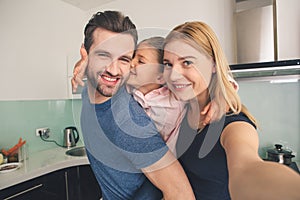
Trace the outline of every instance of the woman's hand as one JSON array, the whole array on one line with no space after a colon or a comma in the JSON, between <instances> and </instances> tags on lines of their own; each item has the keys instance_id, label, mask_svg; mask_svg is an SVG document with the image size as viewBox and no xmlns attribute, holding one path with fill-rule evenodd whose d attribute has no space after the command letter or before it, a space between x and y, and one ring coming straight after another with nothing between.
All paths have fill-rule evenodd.
<instances>
[{"instance_id":1,"label":"woman's hand","mask_svg":"<svg viewBox=\"0 0 300 200\"><path fill-rule=\"evenodd\" d=\"M84 86L84 83L82 79L84 78L87 65L88 61L88 57L87 52L84 47L84 45L82 45L80 49L80 51L81 59L75 64L73 72L73 78L71 79L72 87L73 92L76 92L78 85Z\"/></svg>"}]
</instances>

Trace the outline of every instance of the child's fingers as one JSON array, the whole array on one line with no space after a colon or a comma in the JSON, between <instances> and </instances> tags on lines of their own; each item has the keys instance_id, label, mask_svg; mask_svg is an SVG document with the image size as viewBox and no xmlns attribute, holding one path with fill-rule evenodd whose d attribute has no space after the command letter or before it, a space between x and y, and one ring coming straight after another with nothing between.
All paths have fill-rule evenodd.
<instances>
[{"instance_id":1,"label":"child's fingers","mask_svg":"<svg viewBox=\"0 0 300 200\"><path fill-rule=\"evenodd\" d=\"M80 75L80 74L83 70L85 67L84 68L85 62L86 61L82 59L80 60L76 63L74 68L73 71L73 76L75 77L79 75Z\"/></svg>"},{"instance_id":2,"label":"child's fingers","mask_svg":"<svg viewBox=\"0 0 300 200\"><path fill-rule=\"evenodd\" d=\"M83 87L85 84L82 79L78 78L76 78L77 83L81 86Z\"/></svg>"},{"instance_id":3,"label":"child's fingers","mask_svg":"<svg viewBox=\"0 0 300 200\"><path fill-rule=\"evenodd\" d=\"M77 91L78 85L82 86L83 87L85 83L79 78L77 77L73 77L71 80L73 94L74 93Z\"/></svg>"},{"instance_id":4,"label":"child's fingers","mask_svg":"<svg viewBox=\"0 0 300 200\"><path fill-rule=\"evenodd\" d=\"M87 52L83 44L82 45L80 49L81 60L83 60L87 59Z\"/></svg>"},{"instance_id":5,"label":"child's fingers","mask_svg":"<svg viewBox=\"0 0 300 200\"><path fill-rule=\"evenodd\" d=\"M204 126L208 124L212 121L213 115L213 113L210 109L207 114L206 114L204 119L202 123Z\"/></svg>"},{"instance_id":6,"label":"child's fingers","mask_svg":"<svg viewBox=\"0 0 300 200\"><path fill-rule=\"evenodd\" d=\"M73 92L76 92L78 85L83 86L84 86L83 78L85 74L86 66L87 68L88 57L87 52L83 44L82 43L80 50L81 59L76 63L74 68L73 71L73 78L71 79L72 89Z\"/></svg>"},{"instance_id":7,"label":"child's fingers","mask_svg":"<svg viewBox=\"0 0 300 200\"><path fill-rule=\"evenodd\" d=\"M206 125L215 121L218 120L219 112L220 111L219 108L214 101L213 101L208 104L210 106L206 106L201 114L204 115L203 124L204 125ZM203 113L205 114L202 114Z\"/></svg>"},{"instance_id":8,"label":"child's fingers","mask_svg":"<svg viewBox=\"0 0 300 200\"><path fill-rule=\"evenodd\" d=\"M204 115L210 110L211 104L212 103L208 103L208 105L206 105L203 109L200 114L203 115Z\"/></svg>"},{"instance_id":9,"label":"child's fingers","mask_svg":"<svg viewBox=\"0 0 300 200\"><path fill-rule=\"evenodd\" d=\"M71 80L72 88L73 93L75 93L77 90L78 84L75 80L75 78L74 76Z\"/></svg>"}]
</instances>

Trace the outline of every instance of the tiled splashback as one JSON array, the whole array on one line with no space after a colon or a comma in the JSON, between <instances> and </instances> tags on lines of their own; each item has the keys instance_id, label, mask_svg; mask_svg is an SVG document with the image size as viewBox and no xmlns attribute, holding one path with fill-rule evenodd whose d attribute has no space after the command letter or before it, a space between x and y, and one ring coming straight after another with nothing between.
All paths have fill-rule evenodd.
<instances>
[{"instance_id":1,"label":"tiled splashback","mask_svg":"<svg viewBox=\"0 0 300 200\"><path fill-rule=\"evenodd\" d=\"M68 126L76 126L80 129L79 119L81 106L81 100L45 100L43 101L0 101L0 121L1 125L0 132L0 148L9 148L16 144L21 136L27 143L29 152L34 152L46 149L57 147L55 143L49 142L45 142L35 135L36 128L49 127L51 132L49 139L57 141L57 143L62 144L63 136L63 129ZM79 130L81 136L81 132Z\"/></svg>"},{"instance_id":2,"label":"tiled splashback","mask_svg":"<svg viewBox=\"0 0 300 200\"><path fill-rule=\"evenodd\" d=\"M268 148L275 148L274 143L279 143L293 151L296 156L293 160L300 160L300 85L300 81L296 82L278 83L271 83L273 80L263 81L261 77L255 80L249 81L238 81L240 87L239 92L242 101L259 122L260 126L258 130L260 141L260 148L259 152L262 157L264 157Z\"/></svg>"},{"instance_id":3,"label":"tiled splashback","mask_svg":"<svg viewBox=\"0 0 300 200\"><path fill-rule=\"evenodd\" d=\"M276 143L280 143L290 148L297 154L295 160L300 160L300 127L299 123L300 119L300 109L299 105L300 99L300 82L290 83L273 84L268 81L253 81L251 82L239 81L240 88L239 93L243 102L259 121L260 125L259 133L260 141L260 148L259 153L264 158L266 149L273 146ZM29 152L34 152L45 149L57 147L54 143L47 143L43 141L35 135L35 129L41 127L49 127L51 131L50 139L56 140L58 143L62 144L63 129L67 126L74 125L80 129L80 125L79 121L81 106L81 100L53 100L49 101L0 101L0 117L1 127L0 132L1 136L0 141L0 148L7 148L18 142L19 136L28 141L29 147ZM80 130L80 135L82 140L82 135Z\"/></svg>"}]
</instances>

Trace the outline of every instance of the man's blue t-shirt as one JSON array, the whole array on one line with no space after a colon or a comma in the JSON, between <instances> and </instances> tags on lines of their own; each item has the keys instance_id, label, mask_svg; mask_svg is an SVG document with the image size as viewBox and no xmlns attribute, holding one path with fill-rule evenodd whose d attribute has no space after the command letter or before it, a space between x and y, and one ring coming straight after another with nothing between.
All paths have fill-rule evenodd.
<instances>
[{"instance_id":1,"label":"man's blue t-shirt","mask_svg":"<svg viewBox=\"0 0 300 200\"><path fill-rule=\"evenodd\" d=\"M82 102L81 125L83 133L84 141L86 147L89 160L94 173L100 185L103 195L104 200L109 199L132 199L135 193L140 187L145 182L146 178L140 169L150 166L164 156L168 149L165 143L162 139L153 122L144 111L142 107L133 99L131 95L127 93L125 87L122 87L111 99L101 104L91 104L87 93L87 89L84 90L82 96ZM147 198L151 199L149 194Z\"/></svg>"}]
</instances>

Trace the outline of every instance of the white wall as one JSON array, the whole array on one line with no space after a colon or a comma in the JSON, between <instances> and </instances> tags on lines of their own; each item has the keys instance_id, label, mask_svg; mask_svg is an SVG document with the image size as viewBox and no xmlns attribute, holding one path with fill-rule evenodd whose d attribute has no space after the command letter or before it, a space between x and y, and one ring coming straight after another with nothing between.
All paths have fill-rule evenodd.
<instances>
[{"instance_id":1,"label":"white wall","mask_svg":"<svg viewBox=\"0 0 300 200\"><path fill-rule=\"evenodd\" d=\"M93 9L89 11L84 11L71 5L59 0L0 0L0 42L1 46L0 51L1 58L0 71L1 76L0 89L0 100L21 100L68 99L68 74L68 67L70 72L79 57L79 49L83 39L83 29L89 18L97 11L110 9L122 11L125 14L130 16L140 30L140 39L154 35L166 35L170 29L177 25L186 21L197 20L203 21L210 25L216 33L230 62L235 61L233 31L233 12L234 0L187 0L183 1L173 0L117 0L98 8Z\"/></svg>"},{"instance_id":2,"label":"white wall","mask_svg":"<svg viewBox=\"0 0 300 200\"><path fill-rule=\"evenodd\" d=\"M67 56L77 54L79 57L79 50L83 36L83 28L86 21L84 11L58 0L0 0L0 42L1 46L0 51L1 62L0 67L1 80L0 85L0 100L7 100L50 99L58 99L67 98Z\"/></svg>"},{"instance_id":3,"label":"white wall","mask_svg":"<svg viewBox=\"0 0 300 200\"><path fill-rule=\"evenodd\" d=\"M192 21L199 20L204 22L211 26L217 35L228 59L230 63L235 62L235 53L233 27L233 13L235 2L234 0L150 0L116 0L112 2L91 10L87 12L91 16L96 12L110 9L113 10L119 10L130 17L140 31L140 40L151 35L160 35L164 36L173 28L178 25L187 21Z\"/></svg>"}]
</instances>

